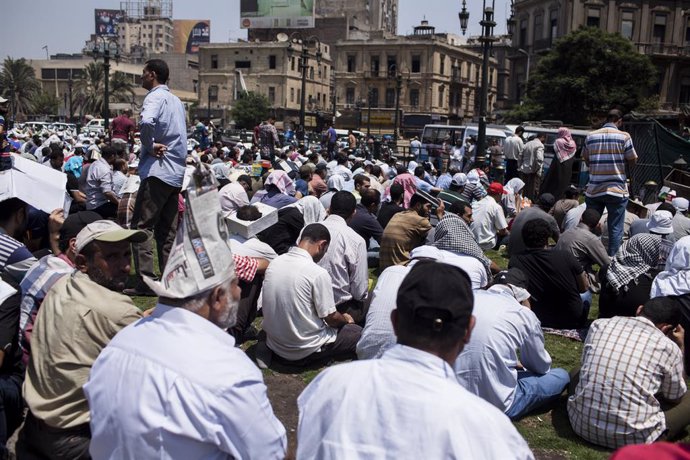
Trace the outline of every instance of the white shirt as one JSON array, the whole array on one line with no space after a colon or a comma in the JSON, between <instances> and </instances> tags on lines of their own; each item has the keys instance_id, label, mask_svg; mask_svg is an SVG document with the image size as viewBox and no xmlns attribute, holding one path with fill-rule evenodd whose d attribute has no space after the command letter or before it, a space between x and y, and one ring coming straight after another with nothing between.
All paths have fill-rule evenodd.
<instances>
[{"instance_id":1,"label":"white shirt","mask_svg":"<svg viewBox=\"0 0 690 460\"><path fill-rule=\"evenodd\" d=\"M220 328L198 315L182 309L159 304L153 314L125 328L113 338L94 363L89 380L84 388L91 412L91 457L99 459L114 459L131 458L143 459L202 458L206 459L247 458L284 458L287 446L285 430L273 413L261 373L242 351L235 347L234 339Z\"/></svg>"},{"instance_id":2,"label":"white shirt","mask_svg":"<svg viewBox=\"0 0 690 460\"><path fill-rule=\"evenodd\" d=\"M533 455L526 443L506 416L486 402L468 392L458 384L452 367L439 357L411 347L396 345L377 360L356 361L327 368L314 379L298 398L299 415L297 459L382 459L386 458L427 459L461 458L472 459L532 459Z\"/></svg>"},{"instance_id":3,"label":"white shirt","mask_svg":"<svg viewBox=\"0 0 690 460\"><path fill-rule=\"evenodd\" d=\"M580 221L583 214L586 208L586 204L583 203L568 211L565 216L562 225L562 233L566 231L576 227Z\"/></svg>"},{"instance_id":4,"label":"white shirt","mask_svg":"<svg viewBox=\"0 0 690 460\"><path fill-rule=\"evenodd\" d=\"M426 245L414 249L410 254L411 260L407 266L395 265L386 268L378 278L376 285L372 293L372 298L367 314L364 328L356 349L357 354L359 359L369 359L378 358L388 349L395 345L397 340L390 319L391 311L396 308L397 293L402 281L416 263L415 257L421 257L434 260L456 266L466 271L472 283L472 289L480 289L489 283L485 267L476 258L460 255Z\"/></svg>"},{"instance_id":5,"label":"white shirt","mask_svg":"<svg viewBox=\"0 0 690 460\"><path fill-rule=\"evenodd\" d=\"M273 260L266 271L261 296L261 302L264 316L262 326L267 335L267 344L270 349L286 360L300 360L318 351L324 345L335 341L337 330L327 325L322 319L336 311L330 277L327 271L315 263L307 251L298 247L292 247L288 252Z\"/></svg>"},{"instance_id":6,"label":"white shirt","mask_svg":"<svg viewBox=\"0 0 690 460\"><path fill-rule=\"evenodd\" d=\"M514 135L505 139L503 146L504 157L508 160L518 160L521 156L524 148L524 144L523 139L516 135Z\"/></svg>"},{"instance_id":7,"label":"white shirt","mask_svg":"<svg viewBox=\"0 0 690 460\"><path fill-rule=\"evenodd\" d=\"M499 230L507 228L507 224L503 210L500 204L497 203L494 198L490 196L486 196L480 200L472 202L473 216L474 220L470 227L479 246L484 250L493 248L496 244L496 235Z\"/></svg>"},{"instance_id":8,"label":"white shirt","mask_svg":"<svg viewBox=\"0 0 690 460\"><path fill-rule=\"evenodd\" d=\"M331 240L325 256L319 261L318 265L326 269L332 280L333 292L335 304L339 305L352 299L359 300L365 299L368 291L368 265L366 243L360 235L347 225L346 221L342 217L335 215L329 215L322 223L330 232Z\"/></svg>"},{"instance_id":9,"label":"white shirt","mask_svg":"<svg viewBox=\"0 0 690 460\"><path fill-rule=\"evenodd\" d=\"M454 364L459 383L470 392L475 394L504 412L510 408L513 402L517 379L516 367L518 360L516 350L520 350L520 361L526 369L538 374L544 374L550 370L551 358L544 346L544 340L539 321L531 310L521 305L512 297L506 294L475 290L473 315L476 319L470 342L466 345Z\"/></svg>"}]
</instances>

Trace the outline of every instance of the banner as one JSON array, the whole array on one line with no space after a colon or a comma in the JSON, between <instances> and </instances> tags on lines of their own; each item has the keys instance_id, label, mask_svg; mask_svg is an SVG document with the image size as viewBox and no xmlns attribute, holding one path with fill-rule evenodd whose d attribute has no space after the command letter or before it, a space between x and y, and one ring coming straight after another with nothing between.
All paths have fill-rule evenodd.
<instances>
[{"instance_id":1,"label":"banner","mask_svg":"<svg viewBox=\"0 0 690 460\"><path fill-rule=\"evenodd\" d=\"M198 54L199 46L210 42L210 20L205 19L201 20L173 20L174 32L174 53Z\"/></svg>"},{"instance_id":2,"label":"banner","mask_svg":"<svg viewBox=\"0 0 690 460\"><path fill-rule=\"evenodd\" d=\"M314 0L240 0L240 24L242 28L314 28Z\"/></svg>"},{"instance_id":3,"label":"banner","mask_svg":"<svg viewBox=\"0 0 690 460\"><path fill-rule=\"evenodd\" d=\"M95 34L101 36L117 36L119 23L123 21L125 16L124 11L120 10L99 9L95 9Z\"/></svg>"}]
</instances>

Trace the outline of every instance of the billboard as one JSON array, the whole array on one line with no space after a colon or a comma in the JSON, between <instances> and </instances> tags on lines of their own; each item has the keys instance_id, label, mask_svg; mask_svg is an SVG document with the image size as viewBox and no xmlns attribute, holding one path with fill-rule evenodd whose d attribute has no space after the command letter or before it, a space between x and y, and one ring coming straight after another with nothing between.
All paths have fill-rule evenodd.
<instances>
[{"instance_id":1,"label":"billboard","mask_svg":"<svg viewBox=\"0 0 690 460\"><path fill-rule=\"evenodd\" d=\"M240 24L242 28L252 28L256 29L267 28L314 28L314 0L240 0Z\"/></svg>"},{"instance_id":2,"label":"billboard","mask_svg":"<svg viewBox=\"0 0 690 460\"><path fill-rule=\"evenodd\" d=\"M101 36L116 36L118 33L118 24L124 20L125 14L123 10L99 9L95 9L95 34Z\"/></svg>"},{"instance_id":3,"label":"billboard","mask_svg":"<svg viewBox=\"0 0 690 460\"><path fill-rule=\"evenodd\" d=\"M199 46L210 42L210 20L207 19L203 20L173 20L174 49L175 53L197 54L199 50Z\"/></svg>"}]
</instances>

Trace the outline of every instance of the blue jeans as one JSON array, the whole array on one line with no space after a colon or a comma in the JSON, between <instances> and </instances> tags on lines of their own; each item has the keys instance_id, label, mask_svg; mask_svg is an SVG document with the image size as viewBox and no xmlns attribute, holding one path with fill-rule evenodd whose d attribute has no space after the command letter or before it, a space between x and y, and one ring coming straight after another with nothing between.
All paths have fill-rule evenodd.
<instances>
[{"instance_id":1,"label":"blue jeans","mask_svg":"<svg viewBox=\"0 0 690 460\"><path fill-rule=\"evenodd\" d=\"M595 197L586 197L585 201L587 208L595 209L602 214L605 208L608 212L607 224L608 228L609 244L608 252L609 256L614 256L622 242L624 228L626 205L627 207L628 197L618 197L610 195Z\"/></svg>"},{"instance_id":2,"label":"blue jeans","mask_svg":"<svg viewBox=\"0 0 690 460\"><path fill-rule=\"evenodd\" d=\"M543 375L536 374L528 371L518 371L518 380L513 402L511 406L505 413L512 420L518 419L535 409L544 405L558 398L567 386L570 380L568 372L560 368L556 368Z\"/></svg>"}]
</instances>

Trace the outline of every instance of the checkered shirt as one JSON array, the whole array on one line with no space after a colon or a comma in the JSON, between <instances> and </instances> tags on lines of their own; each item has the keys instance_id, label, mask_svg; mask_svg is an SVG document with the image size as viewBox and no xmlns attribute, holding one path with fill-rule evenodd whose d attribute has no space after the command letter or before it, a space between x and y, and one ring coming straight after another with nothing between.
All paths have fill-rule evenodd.
<instances>
[{"instance_id":1,"label":"checkered shirt","mask_svg":"<svg viewBox=\"0 0 690 460\"><path fill-rule=\"evenodd\" d=\"M250 257L233 254L233 260L234 260L236 276L242 281L251 282L254 278L256 274L258 267L258 260Z\"/></svg>"},{"instance_id":2,"label":"checkered shirt","mask_svg":"<svg viewBox=\"0 0 690 460\"><path fill-rule=\"evenodd\" d=\"M568 399L568 413L571 425L578 435L595 444L612 448L632 444L653 442L663 434L666 428L665 418L655 394L661 393L665 399L677 400L687 391L683 376L683 357L680 349L649 320L643 317L616 317L593 321L584 346L579 382L574 394Z\"/></svg>"}]
</instances>

